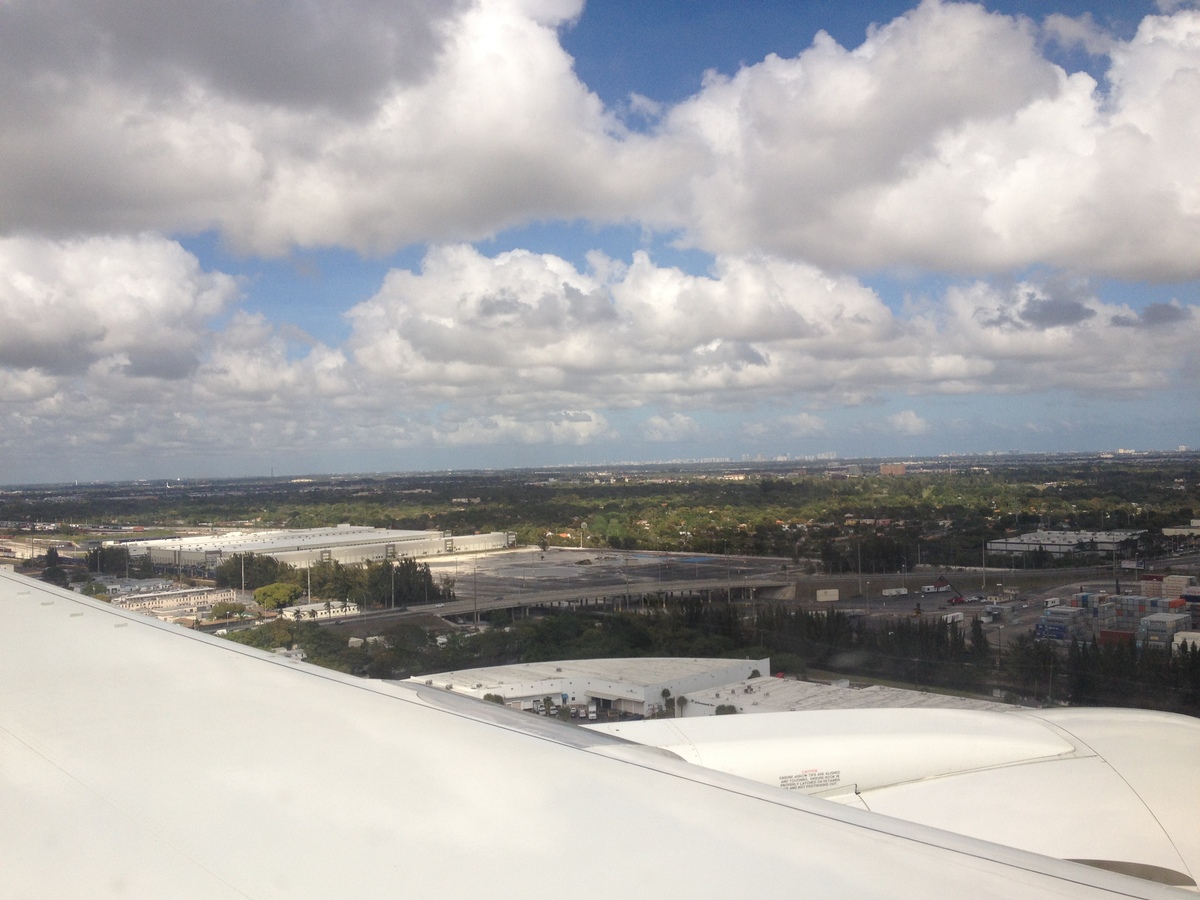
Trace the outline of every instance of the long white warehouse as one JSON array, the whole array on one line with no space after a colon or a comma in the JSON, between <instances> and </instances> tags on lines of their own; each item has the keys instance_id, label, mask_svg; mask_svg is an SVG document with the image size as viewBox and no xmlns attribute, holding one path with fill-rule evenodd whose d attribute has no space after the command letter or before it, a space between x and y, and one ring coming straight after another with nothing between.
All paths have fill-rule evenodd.
<instances>
[{"instance_id":1,"label":"long white warehouse","mask_svg":"<svg viewBox=\"0 0 1200 900\"><path fill-rule=\"evenodd\" d=\"M234 554L252 554L268 556L299 568L323 561L336 561L347 565L405 557L418 558L458 552L477 552L502 549L515 544L515 534L503 532L457 536L441 531L409 531L346 525L328 528L250 532L234 532L216 536L208 535L138 541L121 544L136 558L149 554L152 565L210 571Z\"/></svg>"}]
</instances>

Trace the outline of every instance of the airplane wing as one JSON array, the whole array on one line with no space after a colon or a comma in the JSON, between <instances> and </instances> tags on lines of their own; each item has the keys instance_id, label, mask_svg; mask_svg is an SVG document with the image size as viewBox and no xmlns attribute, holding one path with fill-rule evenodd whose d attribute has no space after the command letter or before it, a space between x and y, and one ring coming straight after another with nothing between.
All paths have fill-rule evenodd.
<instances>
[{"instance_id":1,"label":"airplane wing","mask_svg":"<svg viewBox=\"0 0 1200 900\"><path fill-rule=\"evenodd\" d=\"M445 898L728 897L754 892L822 897L1170 897L1172 889L844 806L688 763L671 754L440 691L358 679L157 622L20 576L0 574L0 890L6 897L263 898L422 896Z\"/></svg>"},{"instance_id":2,"label":"airplane wing","mask_svg":"<svg viewBox=\"0 0 1200 900\"><path fill-rule=\"evenodd\" d=\"M1193 774L1200 744L1200 719L1146 710L1096 708L998 711L893 708L832 710L628 722L588 727L667 750L695 764L885 814L1064 859L1078 860L1179 886L1195 887L1200 865L1200 834L1195 827L1200 801L1200 784Z\"/></svg>"}]
</instances>

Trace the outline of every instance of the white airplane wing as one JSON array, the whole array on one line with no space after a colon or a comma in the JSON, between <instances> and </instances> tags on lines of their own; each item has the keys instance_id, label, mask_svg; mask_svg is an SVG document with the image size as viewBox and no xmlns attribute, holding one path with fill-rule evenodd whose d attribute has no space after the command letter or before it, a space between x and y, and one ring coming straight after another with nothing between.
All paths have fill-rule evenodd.
<instances>
[{"instance_id":1,"label":"white airplane wing","mask_svg":"<svg viewBox=\"0 0 1200 900\"><path fill-rule=\"evenodd\" d=\"M1200 745L1200 719L1146 710L1082 708L1001 712L941 709L857 709L639 721L590 727L669 751L698 765L975 837L1194 889L1200 868L1200 830L1196 829L1200 782L1193 776Z\"/></svg>"},{"instance_id":2,"label":"white airplane wing","mask_svg":"<svg viewBox=\"0 0 1200 900\"><path fill-rule=\"evenodd\" d=\"M1174 889L843 806L692 764L661 751L526 716L453 694L356 679L169 626L18 576L0 574L0 894L14 898L308 898L395 896L453 898L671 897L728 898L756 894L813 897L1168 897Z\"/></svg>"}]
</instances>

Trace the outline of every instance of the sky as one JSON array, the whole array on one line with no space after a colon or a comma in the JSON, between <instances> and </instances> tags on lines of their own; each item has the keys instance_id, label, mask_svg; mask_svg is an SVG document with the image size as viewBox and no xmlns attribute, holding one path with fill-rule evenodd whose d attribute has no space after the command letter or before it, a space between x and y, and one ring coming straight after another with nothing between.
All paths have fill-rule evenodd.
<instances>
[{"instance_id":1,"label":"sky","mask_svg":"<svg viewBox=\"0 0 1200 900\"><path fill-rule=\"evenodd\" d=\"M902 457L949 453L1173 449L1200 444L1200 16L1193 2L835 2L568 0L266 0L203 5L185 0L10 0L0 5L0 439L0 485L45 482L548 466L723 458Z\"/></svg>"}]
</instances>

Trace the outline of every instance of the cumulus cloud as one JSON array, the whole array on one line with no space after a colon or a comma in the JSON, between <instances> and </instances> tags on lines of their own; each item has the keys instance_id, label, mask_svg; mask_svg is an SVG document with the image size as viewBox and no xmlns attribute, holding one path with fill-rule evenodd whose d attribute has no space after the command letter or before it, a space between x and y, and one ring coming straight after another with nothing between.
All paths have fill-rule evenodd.
<instances>
[{"instance_id":1,"label":"cumulus cloud","mask_svg":"<svg viewBox=\"0 0 1200 900\"><path fill-rule=\"evenodd\" d=\"M198 366L206 322L224 309L238 293L235 280L224 274L203 272L196 259L172 241L147 235L133 238L95 238L55 242L21 238L0 239L0 365L9 370L35 370L46 376L77 375L103 360L130 375L177 379L191 375Z\"/></svg>"},{"instance_id":2,"label":"cumulus cloud","mask_svg":"<svg viewBox=\"0 0 1200 900\"><path fill-rule=\"evenodd\" d=\"M1088 394L1143 389L1169 382L1200 331L1191 307L1178 303L1154 305L1140 313L1101 301L1080 281L1020 282L1003 288L981 282L949 290L943 298L898 314L855 279L830 275L811 266L766 257L720 257L707 277L656 265L642 252L626 266L595 254L584 272L556 256L517 251L487 257L467 245L431 249L419 271L392 271L378 295L348 313L354 330L346 348L366 379L401 387L412 404L454 403L463 408L524 414L534 410L659 407L680 410L704 406L748 410L763 402L803 398L812 403L853 405L889 393L1013 392L1066 389ZM665 440L690 419L678 412L650 419L648 433ZM797 433L817 433L825 423L809 413L783 418ZM1177 322L1170 334L1154 326ZM1143 327L1131 336L1130 320Z\"/></svg>"},{"instance_id":3,"label":"cumulus cloud","mask_svg":"<svg viewBox=\"0 0 1200 900\"><path fill-rule=\"evenodd\" d=\"M1183 306L1175 299L1169 303L1151 303L1137 315L1124 314L1112 315L1111 322L1114 326L1123 327L1144 327L1153 328L1167 326L1181 325L1190 321L1194 313L1192 308Z\"/></svg>"},{"instance_id":4,"label":"cumulus cloud","mask_svg":"<svg viewBox=\"0 0 1200 900\"><path fill-rule=\"evenodd\" d=\"M804 437L819 435L826 431L827 425L823 418L807 413L800 413L780 417L779 421L793 436Z\"/></svg>"},{"instance_id":5,"label":"cumulus cloud","mask_svg":"<svg viewBox=\"0 0 1200 900\"><path fill-rule=\"evenodd\" d=\"M931 429L930 424L913 410L903 410L885 419L885 426L888 431L905 436L916 436L928 433Z\"/></svg>"},{"instance_id":6,"label":"cumulus cloud","mask_svg":"<svg viewBox=\"0 0 1200 900\"><path fill-rule=\"evenodd\" d=\"M1184 278L1200 276L1200 170L1194 162L1200 128L1200 14L1190 11L1145 19L1130 42L1110 44L1107 94L1085 73L1068 74L1042 56L1033 23L988 12L980 6L925 1L917 9L872 32L861 46L848 51L823 35L795 59L769 58L728 78L713 76L698 95L669 112L661 139L689 147L700 164L680 194L677 221L693 244L716 252L743 253L753 249L808 259L832 268L904 266L978 273L1018 269L1035 263L1129 277ZM1076 22L1073 35L1098 49L1099 37ZM1054 18L1048 29L1065 36L1067 22Z\"/></svg>"},{"instance_id":7,"label":"cumulus cloud","mask_svg":"<svg viewBox=\"0 0 1200 900\"><path fill-rule=\"evenodd\" d=\"M1105 55L1118 44L1111 35L1098 26L1089 12L1080 16L1071 17L1060 14L1052 14L1046 17L1043 23L1043 29L1047 36L1062 46L1067 48L1080 47L1091 55Z\"/></svg>"},{"instance_id":8,"label":"cumulus cloud","mask_svg":"<svg viewBox=\"0 0 1200 900\"><path fill-rule=\"evenodd\" d=\"M700 436L700 429L695 420L688 416L678 413L674 413L666 416L657 415L649 418L642 423L641 430L644 439L653 442L675 442L692 440Z\"/></svg>"},{"instance_id":9,"label":"cumulus cloud","mask_svg":"<svg viewBox=\"0 0 1200 900\"><path fill-rule=\"evenodd\" d=\"M870 32L859 46L845 49L823 33L796 58L769 57L728 77L711 74L696 96L669 109L634 95L628 108L654 124L633 134L577 78L556 30L579 14L579 2L341 0L334 4L273 2L227 10L202 4L15 0L0 8L0 231L53 233L216 229L245 251L280 253L292 246L345 246L372 253L416 242L473 240L528 221L583 218L677 230L693 245L724 256L756 253L805 260L833 270L902 266L973 273L1019 270L1035 263L1125 277L1183 278L1200 276L1200 173L1194 154L1200 123L1200 14L1189 8L1146 18L1131 41L1114 41L1088 19L1052 15L1040 26L977 6L931 0ZM1050 63L1038 43L1046 36L1109 57L1106 87Z\"/></svg>"},{"instance_id":10,"label":"cumulus cloud","mask_svg":"<svg viewBox=\"0 0 1200 900\"><path fill-rule=\"evenodd\" d=\"M0 114L7 124L0 138L0 229L50 232L117 229L195 230L216 227L243 250L278 253L293 245L341 245L371 252L436 238L475 238L532 218L628 215L634 196L650 194L661 173L652 165L626 165L625 157L642 155L640 137L618 140L620 125L577 79L554 29L579 12L579 3L486 2L446 4L412 0L399 5L371 0L343 0L335 4L276 2L238 9L172 2L151 7L122 0L42 4L21 0L0 7L0 31L10 51L0 64Z\"/></svg>"},{"instance_id":11,"label":"cumulus cloud","mask_svg":"<svg viewBox=\"0 0 1200 900\"><path fill-rule=\"evenodd\" d=\"M657 266L642 252L627 267L593 256L593 269L581 273L561 258L518 251L487 258L468 245L432 249L419 272L393 271L377 296L348 313L355 329L349 345L357 362L375 377L404 384L410 396L521 410L534 406L634 408L650 399L666 405L723 404L741 407L791 387L838 395L850 368L835 346L857 347L853 355L864 356L903 329L877 297L852 279L831 277L808 266L775 260L721 259L709 277Z\"/></svg>"},{"instance_id":12,"label":"cumulus cloud","mask_svg":"<svg viewBox=\"0 0 1200 900\"><path fill-rule=\"evenodd\" d=\"M270 0L253 4L211 5L169 0L146 4L101 0L97 2L6 3L0 13L0 54L15 71L75 73L104 72L132 88L176 92L193 85L251 103L351 112L369 108L392 83L418 81L431 71L442 42L441 28L460 4L422 1L337 0L327 3Z\"/></svg>"},{"instance_id":13,"label":"cumulus cloud","mask_svg":"<svg viewBox=\"0 0 1200 900\"><path fill-rule=\"evenodd\" d=\"M708 276L690 275L638 253L627 263L594 254L586 271L552 255L515 251L488 257L465 245L434 247L417 270L393 270L375 296L349 311L350 338L334 347L235 307L238 285L225 274L206 272L172 240L145 237L61 242L11 239L0 244L4 276L0 290L0 416L5 417L0 449L71 446L175 453L295 452L318 446L332 454L384 449L551 444L575 446L616 441L610 411L639 409L648 414L637 430L645 441L689 441L704 437L690 409L713 408L750 414L767 405L851 405L894 396L1072 391L1081 396L1131 395L1163 387L1177 378L1200 339L1200 318L1187 303L1154 304L1141 311L1101 301L1082 284L1019 282L1003 289L978 281L897 313L854 278L832 276L811 266L767 257L720 257ZM829 433L824 418L805 412L778 416L769 435L803 437ZM888 422L891 432L917 436L929 425L908 409Z\"/></svg>"},{"instance_id":14,"label":"cumulus cloud","mask_svg":"<svg viewBox=\"0 0 1200 900\"><path fill-rule=\"evenodd\" d=\"M1105 276L1167 280L1200 277L1200 12L1166 1L1125 41L1104 33L1091 19L1050 15L1041 25L969 4L927 0L847 49L822 33L796 58L769 57L727 76L710 74L694 97L670 107L634 94L620 112L647 123L635 134L578 79L557 31L580 14L580 0L282 2L215 10L201 4L10 0L0 15L0 450L127 446L216 457L250 448L467 446L616 441L613 412L644 411L639 436L662 441L701 439L696 410L824 409L904 396L1070 391L1081 397L1136 395L1178 384L1194 361L1200 325L1194 304L1177 300L1136 308L1098 296L1092 286ZM335 346L238 307L239 282L205 267L166 234L213 228L233 249L270 255L297 246L338 246L374 253L418 242L428 250L420 267L391 271L375 295L346 312L351 337ZM528 249L487 256L465 242L514 225L566 219L641 225L713 254L703 274L660 264L644 251L619 260L593 251L584 267ZM853 273L890 267L959 278L935 297L890 306ZM1103 85L1048 61L1045 42L1082 48L1109 61ZM783 415L769 427L799 437L829 433L821 416ZM909 435L928 424L908 409L888 426Z\"/></svg>"}]
</instances>

